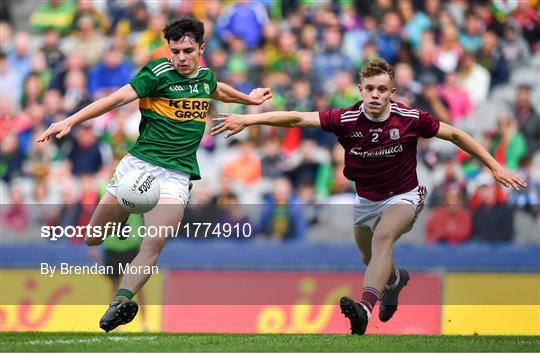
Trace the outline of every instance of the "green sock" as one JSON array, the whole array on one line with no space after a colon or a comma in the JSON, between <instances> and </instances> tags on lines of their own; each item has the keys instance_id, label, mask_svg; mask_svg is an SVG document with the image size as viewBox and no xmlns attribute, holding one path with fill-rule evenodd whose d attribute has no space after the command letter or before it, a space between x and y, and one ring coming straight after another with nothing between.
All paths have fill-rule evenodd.
<instances>
[{"instance_id":1,"label":"green sock","mask_svg":"<svg viewBox=\"0 0 540 354\"><path fill-rule=\"evenodd\" d=\"M115 298L122 297L126 298L126 299L130 300L133 298L134 294L130 290L126 289L119 288L116 292Z\"/></svg>"}]
</instances>

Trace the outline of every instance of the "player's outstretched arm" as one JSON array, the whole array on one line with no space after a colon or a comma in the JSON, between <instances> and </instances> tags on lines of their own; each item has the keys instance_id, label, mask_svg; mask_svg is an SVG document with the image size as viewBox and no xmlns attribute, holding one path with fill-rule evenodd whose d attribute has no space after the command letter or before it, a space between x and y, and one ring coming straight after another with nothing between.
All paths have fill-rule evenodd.
<instances>
[{"instance_id":1,"label":"player's outstretched arm","mask_svg":"<svg viewBox=\"0 0 540 354\"><path fill-rule=\"evenodd\" d=\"M497 181L506 187L512 186L515 190L519 190L521 186L526 188L527 184L515 174L499 164L489 153L483 146L476 141L467 133L457 128L451 126L441 121L439 130L436 136L439 138L450 141L465 151L479 159L485 166L489 168L492 174Z\"/></svg>"},{"instance_id":2,"label":"player's outstretched arm","mask_svg":"<svg viewBox=\"0 0 540 354\"><path fill-rule=\"evenodd\" d=\"M212 99L213 98L226 103L237 103L249 105L259 105L263 103L272 97L271 88L257 88L251 91L250 95L247 95L222 82L217 82L217 87L212 95Z\"/></svg>"},{"instance_id":3,"label":"player's outstretched arm","mask_svg":"<svg viewBox=\"0 0 540 354\"><path fill-rule=\"evenodd\" d=\"M68 134L73 126L85 121L99 116L120 106L133 101L139 97L136 92L130 84L127 84L114 92L108 96L102 98L92 103L64 120L52 124L38 137L37 142L42 142L48 140L52 135L56 135L56 138L59 139Z\"/></svg>"},{"instance_id":4,"label":"player's outstretched arm","mask_svg":"<svg viewBox=\"0 0 540 354\"><path fill-rule=\"evenodd\" d=\"M265 125L283 127L311 127L316 128L321 126L318 112L307 112L285 111L275 111L256 114L245 114L245 115L221 113L219 114L223 118L214 118L214 121L221 122L221 123L212 129L212 135L216 135L228 130L229 132L224 135L227 138L238 133L250 125Z\"/></svg>"}]
</instances>

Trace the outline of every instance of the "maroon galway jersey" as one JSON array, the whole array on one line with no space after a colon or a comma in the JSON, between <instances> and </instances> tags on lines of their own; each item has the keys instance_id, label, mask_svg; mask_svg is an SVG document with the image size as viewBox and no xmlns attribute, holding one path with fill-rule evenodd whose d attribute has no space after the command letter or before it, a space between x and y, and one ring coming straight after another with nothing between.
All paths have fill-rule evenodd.
<instances>
[{"instance_id":1,"label":"maroon galway jersey","mask_svg":"<svg viewBox=\"0 0 540 354\"><path fill-rule=\"evenodd\" d=\"M391 108L388 116L377 121L367 116L360 101L351 107L339 109L332 109L319 112L320 122L323 129L334 133L345 150L345 160L344 175L349 179L355 182L357 194L361 197L375 201L383 200L398 194L407 192L419 185L416 172L417 159L417 141L419 137L430 138L437 134L440 124L436 118L425 112L410 108L400 103L391 101Z\"/></svg>"}]
</instances>

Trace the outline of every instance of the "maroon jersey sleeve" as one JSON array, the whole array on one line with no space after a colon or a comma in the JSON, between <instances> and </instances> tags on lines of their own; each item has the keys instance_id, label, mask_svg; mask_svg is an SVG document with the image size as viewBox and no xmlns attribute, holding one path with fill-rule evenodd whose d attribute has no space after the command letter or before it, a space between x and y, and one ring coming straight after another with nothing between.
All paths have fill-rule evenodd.
<instances>
[{"instance_id":1,"label":"maroon jersey sleeve","mask_svg":"<svg viewBox=\"0 0 540 354\"><path fill-rule=\"evenodd\" d=\"M430 114L426 112L420 111L419 117L418 128L419 136L423 138L431 138L435 136L438 132L440 125L439 120Z\"/></svg>"},{"instance_id":2,"label":"maroon jersey sleeve","mask_svg":"<svg viewBox=\"0 0 540 354\"><path fill-rule=\"evenodd\" d=\"M321 126L324 130L331 132L338 135L341 129L341 114L343 113L343 109L331 109L319 111L319 115Z\"/></svg>"}]
</instances>

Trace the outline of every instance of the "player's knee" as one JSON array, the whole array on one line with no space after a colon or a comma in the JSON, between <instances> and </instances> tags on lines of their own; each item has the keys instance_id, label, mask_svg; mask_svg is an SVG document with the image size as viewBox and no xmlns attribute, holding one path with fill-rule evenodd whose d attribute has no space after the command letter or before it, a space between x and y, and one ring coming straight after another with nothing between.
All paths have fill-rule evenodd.
<instances>
[{"instance_id":1,"label":"player's knee","mask_svg":"<svg viewBox=\"0 0 540 354\"><path fill-rule=\"evenodd\" d=\"M151 240L153 241L142 245L139 252L140 253L147 258L158 257L164 245L166 239L164 238L155 238Z\"/></svg>"},{"instance_id":2,"label":"player's knee","mask_svg":"<svg viewBox=\"0 0 540 354\"><path fill-rule=\"evenodd\" d=\"M377 232L377 231L373 234L372 243L372 248L384 248L389 247L393 244L395 236L393 233L386 231L382 230Z\"/></svg>"}]
</instances>

